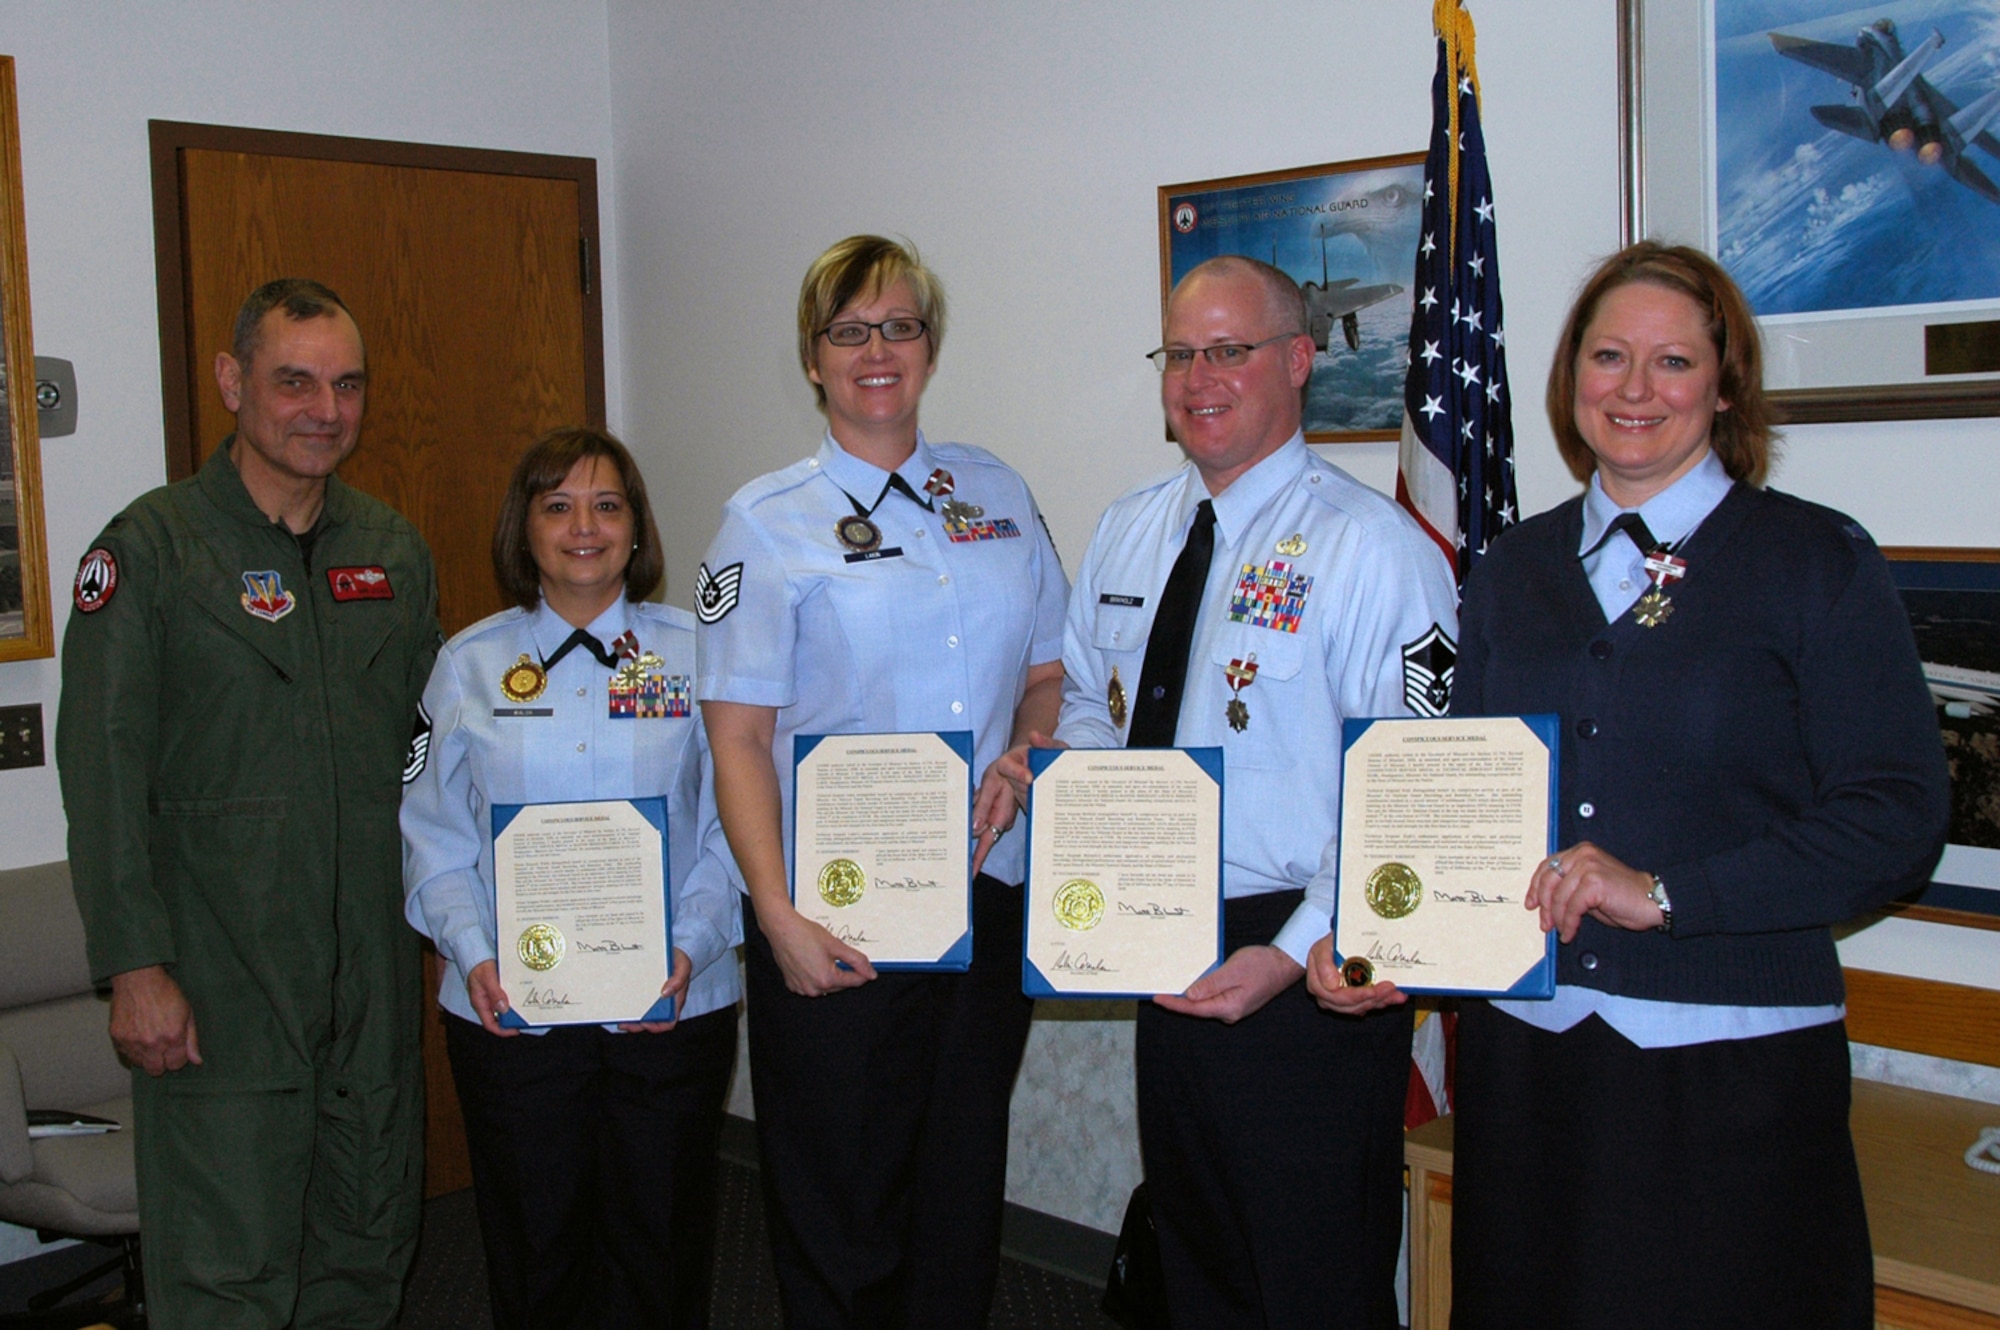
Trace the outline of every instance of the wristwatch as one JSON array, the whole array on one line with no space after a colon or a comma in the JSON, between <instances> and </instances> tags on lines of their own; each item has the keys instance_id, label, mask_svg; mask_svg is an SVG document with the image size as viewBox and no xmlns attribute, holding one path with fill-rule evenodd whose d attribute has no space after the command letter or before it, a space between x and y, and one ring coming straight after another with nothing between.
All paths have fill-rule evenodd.
<instances>
[{"instance_id":1,"label":"wristwatch","mask_svg":"<svg viewBox=\"0 0 2000 1330\"><path fill-rule=\"evenodd\" d=\"M1646 897L1659 908L1662 917L1656 931L1667 932L1671 931L1672 907L1665 884L1658 874L1650 874L1652 885Z\"/></svg>"}]
</instances>

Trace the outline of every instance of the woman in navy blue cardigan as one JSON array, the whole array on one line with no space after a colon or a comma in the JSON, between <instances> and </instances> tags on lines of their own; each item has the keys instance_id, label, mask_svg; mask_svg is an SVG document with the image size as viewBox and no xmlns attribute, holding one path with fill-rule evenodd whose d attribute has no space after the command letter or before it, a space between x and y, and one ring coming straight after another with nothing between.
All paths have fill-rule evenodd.
<instances>
[{"instance_id":1,"label":"woman in navy blue cardigan","mask_svg":"<svg viewBox=\"0 0 2000 1330\"><path fill-rule=\"evenodd\" d=\"M1873 1318L1871 1250L1848 1126L1850 1084L1841 974L1830 928L1925 883L1942 845L1949 800L1941 742L1904 611L1879 549L1848 516L1762 488L1772 442L1754 317L1719 265L1699 251L1644 242L1611 256L1584 285L1560 339L1546 399L1560 449L1586 493L1522 524L1495 543L1465 589L1453 714L1561 714L1560 846L1529 883L1526 902L1561 939L1554 1001L1470 1003L1460 1022L1453 1253L1454 1326L1869 1327Z\"/></svg>"}]
</instances>

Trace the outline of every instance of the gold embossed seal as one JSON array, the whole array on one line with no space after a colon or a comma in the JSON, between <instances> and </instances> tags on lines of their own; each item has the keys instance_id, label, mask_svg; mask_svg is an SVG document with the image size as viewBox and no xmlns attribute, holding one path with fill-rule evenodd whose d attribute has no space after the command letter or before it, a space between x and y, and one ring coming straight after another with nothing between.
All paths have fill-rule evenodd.
<instances>
[{"instance_id":1,"label":"gold embossed seal","mask_svg":"<svg viewBox=\"0 0 2000 1330\"><path fill-rule=\"evenodd\" d=\"M1079 932L1091 929L1101 921L1105 910L1105 899L1100 887L1087 879L1073 879L1063 884L1054 895L1053 910L1057 920L1066 929Z\"/></svg>"},{"instance_id":2,"label":"gold embossed seal","mask_svg":"<svg viewBox=\"0 0 2000 1330\"><path fill-rule=\"evenodd\" d=\"M1407 865L1394 861L1384 863L1371 872L1366 883L1365 896L1371 909L1384 919L1400 919L1414 912L1422 901L1422 884L1418 874Z\"/></svg>"},{"instance_id":3,"label":"gold embossed seal","mask_svg":"<svg viewBox=\"0 0 2000 1330\"><path fill-rule=\"evenodd\" d=\"M517 951L520 961L531 970L541 972L552 970L560 964L566 954L566 939L559 929L549 923L534 923L524 930L517 941Z\"/></svg>"},{"instance_id":4,"label":"gold embossed seal","mask_svg":"<svg viewBox=\"0 0 2000 1330\"><path fill-rule=\"evenodd\" d=\"M515 664L502 675L501 688L504 696L517 703L529 702L541 696L547 685L546 671L526 653L522 653Z\"/></svg>"},{"instance_id":5,"label":"gold embossed seal","mask_svg":"<svg viewBox=\"0 0 2000 1330\"><path fill-rule=\"evenodd\" d=\"M866 884L865 874L858 864L848 859L837 859L826 864L819 873L817 884L819 895L830 906L841 908L855 904L863 897Z\"/></svg>"}]
</instances>

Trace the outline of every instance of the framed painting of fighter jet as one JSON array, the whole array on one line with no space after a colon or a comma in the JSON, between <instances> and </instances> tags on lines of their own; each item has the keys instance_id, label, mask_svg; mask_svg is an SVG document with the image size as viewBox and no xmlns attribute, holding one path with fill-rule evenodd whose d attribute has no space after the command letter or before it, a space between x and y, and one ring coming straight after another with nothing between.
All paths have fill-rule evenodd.
<instances>
[{"instance_id":1,"label":"framed painting of fighter jet","mask_svg":"<svg viewBox=\"0 0 2000 1330\"><path fill-rule=\"evenodd\" d=\"M2000 0L1895 0L1830 6L1823 0L1620 0L1623 233L1695 244L1717 255L1749 297L1764 333L1767 387L1789 420L1797 423L2000 415Z\"/></svg>"},{"instance_id":2,"label":"framed painting of fighter jet","mask_svg":"<svg viewBox=\"0 0 2000 1330\"><path fill-rule=\"evenodd\" d=\"M1410 285L1418 248L1425 154L1418 152L1159 187L1162 311L1176 281L1200 262L1223 255L1245 255L1273 264L1298 281L1306 298L1311 330L1318 350L1305 404L1303 426L1309 443L1338 443L1399 439L1412 307Z\"/></svg>"}]
</instances>

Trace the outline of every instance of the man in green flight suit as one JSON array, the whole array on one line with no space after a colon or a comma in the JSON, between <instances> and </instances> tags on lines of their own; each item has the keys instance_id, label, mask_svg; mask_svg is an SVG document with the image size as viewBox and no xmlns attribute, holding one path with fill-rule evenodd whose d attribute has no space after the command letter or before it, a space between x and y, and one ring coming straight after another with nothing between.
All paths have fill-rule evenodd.
<instances>
[{"instance_id":1,"label":"man in green flight suit","mask_svg":"<svg viewBox=\"0 0 2000 1330\"><path fill-rule=\"evenodd\" d=\"M397 812L407 753L427 739L418 702L438 645L435 577L426 545L405 518L333 476L358 439L365 398L365 355L357 324L334 293L315 282L288 279L263 285L246 300L215 376L238 427L195 476L144 495L111 521L79 565L65 645L56 750L68 820L70 862L94 975L111 986L110 1038L134 1068L135 1142L149 1310L155 1330L393 1326L416 1236L421 1202L423 1116L417 938L403 923Z\"/></svg>"}]
</instances>

